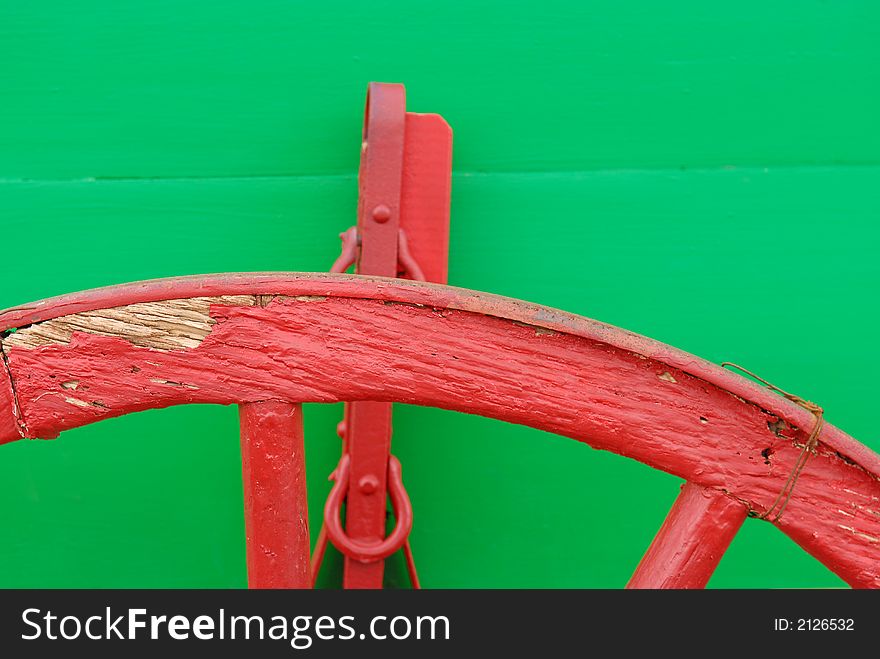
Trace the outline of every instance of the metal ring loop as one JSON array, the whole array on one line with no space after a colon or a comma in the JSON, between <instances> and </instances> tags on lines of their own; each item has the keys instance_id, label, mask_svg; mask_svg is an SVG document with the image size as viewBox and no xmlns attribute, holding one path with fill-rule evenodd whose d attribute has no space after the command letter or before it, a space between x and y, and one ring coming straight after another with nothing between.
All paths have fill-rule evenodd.
<instances>
[{"instance_id":1,"label":"metal ring loop","mask_svg":"<svg viewBox=\"0 0 880 659\"><path fill-rule=\"evenodd\" d=\"M396 517L396 525L393 531L382 541L372 541L354 540L347 535L342 527L339 514L341 506L349 487L350 459L349 453L344 453L332 477L335 482L325 504L324 517L327 536L337 549L350 558L366 563L374 562L386 558L401 548L405 543L413 523L413 514L411 502L402 483L400 462L395 456L389 456L388 467L388 491Z\"/></svg>"}]
</instances>

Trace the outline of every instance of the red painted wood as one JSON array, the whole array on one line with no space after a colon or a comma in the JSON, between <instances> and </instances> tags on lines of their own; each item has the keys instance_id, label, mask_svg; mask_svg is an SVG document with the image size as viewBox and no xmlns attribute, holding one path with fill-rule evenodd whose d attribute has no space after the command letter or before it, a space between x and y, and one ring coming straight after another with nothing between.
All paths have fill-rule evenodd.
<instances>
[{"instance_id":1,"label":"red painted wood","mask_svg":"<svg viewBox=\"0 0 880 659\"><path fill-rule=\"evenodd\" d=\"M4 354L0 362L0 444L5 443L19 439L26 435L26 431L20 427L20 416Z\"/></svg>"},{"instance_id":2,"label":"red painted wood","mask_svg":"<svg viewBox=\"0 0 880 659\"><path fill-rule=\"evenodd\" d=\"M284 294L266 307L212 307L215 326L198 348L176 351L141 349L120 338L76 334L70 344L8 350L7 358L29 437L50 437L65 429L128 412L187 402L239 403L272 399L314 401L377 400L429 405L502 419L565 435L638 460L706 488L725 491L760 512L768 507L782 488L815 420L807 411L741 377L685 353L613 327L551 309L481 293L420 283L351 276L276 274L193 278L129 285L46 301L0 314L0 327L18 326L77 310L113 307L132 302L215 294ZM879 456L832 425L822 430L818 452L807 464L778 527L849 583L864 587L880 585ZM76 379L88 387L84 405L67 403L61 381ZM791 426L778 436L767 426L779 419ZM16 416L8 401L0 415Z\"/></svg>"},{"instance_id":3,"label":"red painted wood","mask_svg":"<svg viewBox=\"0 0 880 659\"><path fill-rule=\"evenodd\" d=\"M686 483L664 522L628 583L627 587L633 589L667 589L672 588L687 589L704 588L731 542L747 517L748 508L741 502L717 490Z\"/></svg>"},{"instance_id":4,"label":"red painted wood","mask_svg":"<svg viewBox=\"0 0 880 659\"><path fill-rule=\"evenodd\" d=\"M310 545L303 435L302 405L278 401L266 401L240 404L241 443L244 496L248 582L250 588L311 588L311 573L309 565Z\"/></svg>"},{"instance_id":5,"label":"red painted wood","mask_svg":"<svg viewBox=\"0 0 880 659\"><path fill-rule=\"evenodd\" d=\"M750 380L708 361L652 339L588 318L516 299L454 287L396 279L338 274L285 272L262 272L188 276L141 281L83 291L44 299L0 311L0 332L70 314L143 302L204 296L235 295L277 295L291 297L322 297L366 299L472 312L532 325L594 341L648 358L694 376L768 411L797 427L811 427L815 420L811 413ZM880 456L833 425L826 425L822 433L822 442L872 473L880 473ZM2 408L11 415L12 406Z\"/></svg>"},{"instance_id":6,"label":"red painted wood","mask_svg":"<svg viewBox=\"0 0 880 659\"><path fill-rule=\"evenodd\" d=\"M421 268L425 280L443 284L447 283L448 271L452 149L452 130L440 115L407 113L401 203L402 207L400 225L405 233L410 252Z\"/></svg>"}]
</instances>

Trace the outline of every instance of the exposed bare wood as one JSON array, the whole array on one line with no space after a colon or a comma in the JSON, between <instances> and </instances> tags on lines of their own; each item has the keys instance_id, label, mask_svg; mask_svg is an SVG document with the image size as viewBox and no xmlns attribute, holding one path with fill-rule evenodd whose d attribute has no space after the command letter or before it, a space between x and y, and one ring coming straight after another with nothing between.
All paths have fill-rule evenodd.
<instances>
[{"instance_id":1,"label":"exposed bare wood","mask_svg":"<svg viewBox=\"0 0 880 659\"><path fill-rule=\"evenodd\" d=\"M30 349L51 344L69 344L73 332L84 332L104 336L122 338L137 346L161 350L181 350L193 348L199 345L209 333L215 321L210 315L210 305L217 304L244 306L253 306L256 302L254 295L231 295L227 296L199 297L138 303L112 308L86 311L31 325L5 337L2 342L4 350L15 348Z\"/></svg>"}]
</instances>

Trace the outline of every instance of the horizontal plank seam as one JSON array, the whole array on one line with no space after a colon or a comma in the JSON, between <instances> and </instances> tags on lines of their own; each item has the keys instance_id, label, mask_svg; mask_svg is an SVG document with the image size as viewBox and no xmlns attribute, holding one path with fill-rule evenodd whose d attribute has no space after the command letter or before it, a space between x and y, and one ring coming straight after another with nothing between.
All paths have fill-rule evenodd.
<instances>
[{"instance_id":1,"label":"horizontal plank seam","mask_svg":"<svg viewBox=\"0 0 880 659\"><path fill-rule=\"evenodd\" d=\"M671 165L651 167L602 167L569 169L497 170L486 169L454 170L453 177L489 177L548 176L620 174L707 173L765 172L794 171L829 171L873 169L880 168L880 162L867 161L844 163L807 163L763 164L753 163L705 166ZM304 173L286 172L271 174L249 175L234 174L224 175L148 175L144 176L128 175L100 175L83 177L61 178L13 177L0 178L0 185L14 185L56 183L60 184L81 183L174 182L249 181L272 181L288 179L325 179L354 180L358 174L353 172Z\"/></svg>"}]
</instances>

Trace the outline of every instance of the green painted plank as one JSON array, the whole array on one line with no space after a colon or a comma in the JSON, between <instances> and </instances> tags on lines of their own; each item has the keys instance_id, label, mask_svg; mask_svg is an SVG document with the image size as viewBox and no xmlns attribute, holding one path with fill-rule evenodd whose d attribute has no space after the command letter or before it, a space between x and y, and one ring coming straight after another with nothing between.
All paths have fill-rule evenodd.
<instances>
[{"instance_id":1,"label":"green painted plank","mask_svg":"<svg viewBox=\"0 0 880 659\"><path fill-rule=\"evenodd\" d=\"M880 369L880 356L871 348L879 321L880 167L799 167L588 172L459 174L453 184L451 283L521 297L582 313L671 343L717 362L731 359L826 407L829 419L879 451L871 374ZM22 442L0 447L0 492L5 508L0 558L0 586L240 586L244 584L243 531L235 410L198 406L148 412L79 429L53 442ZM624 583L676 495L677 480L630 461L536 431L449 412L397 406L394 441L417 512L413 541L423 581L428 586L618 586ZM0 289L0 307L92 286L148 277L230 270L325 269L339 249L336 233L352 222L357 195L354 175L326 177L26 182L0 183L0 206L4 211L6 285ZM712 581L715 586L832 586L841 583L766 524L750 519ZM340 445L333 432L340 407L309 405L306 422L311 514L319 516ZM396 562L390 580L406 583Z\"/></svg>"},{"instance_id":2,"label":"green painted plank","mask_svg":"<svg viewBox=\"0 0 880 659\"><path fill-rule=\"evenodd\" d=\"M339 253L338 233L356 222L357 185L354 174L333 177L84 181L0 183L0 205L3 209L4 229L27 249L15 249L6 265L14 274L15 285L0 290L0 307L74 290L187 273L270 270L326 271Z\"/></svg>"},{"instance_id":3,"label":"green painted plank","mask_svg":"<svg viewBox=\"0 0 880 659\"><path fill-rule=\"evenodd\" d=\"M876 163L880 144L875 120L880 112L880 5L869 1L830 3L819 0L738 3L725 6L693 0L672 4L562 1L530 2L413 3L400 1L303 3L274 0L239 2L16 2L0 0L0 177L57 179L109 176L241 176L354 172L364 96L369 79L406 82L412 110L441 112L456 130L455 166L462 171L578 170L603 168L844 163Z\"/></svg>"}]
</instances>

